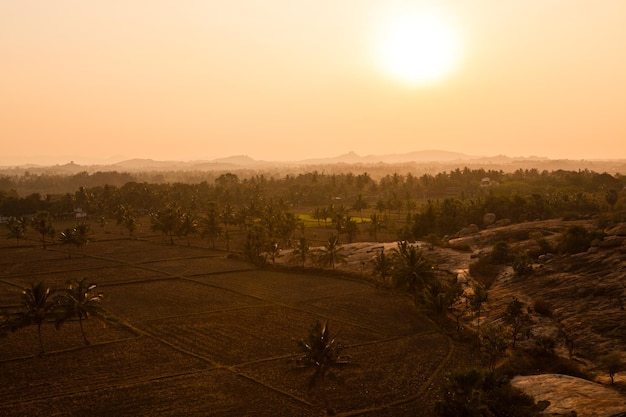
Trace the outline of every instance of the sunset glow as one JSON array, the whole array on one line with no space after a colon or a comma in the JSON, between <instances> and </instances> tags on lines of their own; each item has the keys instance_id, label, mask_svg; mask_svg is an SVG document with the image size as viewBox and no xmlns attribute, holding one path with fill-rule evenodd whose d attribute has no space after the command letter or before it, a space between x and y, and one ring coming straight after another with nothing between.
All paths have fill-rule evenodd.
<instances>
[{"instance_id":1,"label":"sunset glow","mask_svg":"<svg viewBox=\"0 0 626 417\"><path fill-rule=\"evenodd\" d=\"M29 0L0 2L0 165L31 162L99 162L138 157L158 159L210 159L242 154L262 160L294 160L337 155L353 151L361 155L408 152L434 148L474 155L539 156L578 159L626 157L626 119L623 115L626 104L626 1L616 0L597 2L494 0L458 2L360 0L301 2L282 0L185 1L141 0L129 2L106 2Z\"/></svg>"},{"instance_id":2,"label":"sunset glow","mask_svg":"<svg viewBox=\"0 0 626 417\"><path fill-rule=\"evenodd\" d=\"M436 81L446 76L454 67L459 58L460 51L457 37L453 29L432 13L422 12L398 16L388 23L377 46L381 65L389 74L401 80L416 84L424 84Z\"/></svg>"}]
</instances>

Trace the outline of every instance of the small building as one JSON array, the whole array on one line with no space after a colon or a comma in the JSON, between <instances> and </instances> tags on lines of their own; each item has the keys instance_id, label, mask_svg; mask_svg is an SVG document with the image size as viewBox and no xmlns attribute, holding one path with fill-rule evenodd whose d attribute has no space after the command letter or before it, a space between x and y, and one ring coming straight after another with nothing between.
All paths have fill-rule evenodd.
<instances>
[{"instance_id":1,"label":"small building","mask_svg":"<svg viewBox=\"0 0 626 417\"><path fill-rule=\"evenodd\" d=\"M76 219L85 218L87 217L87 213L81 208L75 208L74 210L74 214Z\"/></svg>"}]
</instances>

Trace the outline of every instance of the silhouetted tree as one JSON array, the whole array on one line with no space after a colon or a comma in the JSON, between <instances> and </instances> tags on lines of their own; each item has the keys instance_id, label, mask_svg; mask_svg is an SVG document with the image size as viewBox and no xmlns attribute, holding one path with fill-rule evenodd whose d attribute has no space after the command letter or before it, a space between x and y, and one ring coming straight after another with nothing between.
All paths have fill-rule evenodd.
<instances>
[{"instance_id":1,"label":"silhouetted tree","mask_svg":"<svg viewBox=\"0 0 626 417\"><path fill-rule=\"evenodd\" d=\"M338 238L334 235L331 235L326 243L317 256L317 262L323 266L330 266L334 270L336 265L339 263L347 263L346 256L343 252L343 248L339 242Z\"/></svg>"},{"instance_id":2,"label":"silhouetted tree","mask_svg":"<svg viewBox=\"0 0 626 417\"><path fill-rule=\"evenodd\" d=\"M45 251L46 248L46 237L53 237L55 233L52 217L50 213L46 211L39 211L32 220L32 224L34 229L42 236L42 246Z\"/></svg>"},{"instance_id":3,"label":"silhouetted tree","mask_svg":"<svg viewBox=\"0 0 626 417\"><path fill-rule=\"evenodd\" d=\"M86 337L83 326L83 320L87 320L91 316L96 317L106 324L106 311L100 304L103 297L102 293L96 291L96 285L92 283L88 283L87 278L83 278L79 281L77 280L67 281L66 287L62 293L55 297L55 308L58 312L55 323L58 329L61 324L70 319L74 318L78 318L81 333L85 345L91 344Z\"/></svg>"}]
</instances>

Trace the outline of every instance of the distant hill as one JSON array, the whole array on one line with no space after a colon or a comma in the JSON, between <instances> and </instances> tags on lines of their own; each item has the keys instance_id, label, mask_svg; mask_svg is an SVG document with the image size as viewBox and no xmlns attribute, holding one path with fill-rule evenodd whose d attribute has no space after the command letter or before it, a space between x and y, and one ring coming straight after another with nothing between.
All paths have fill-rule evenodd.
<instances>
[{"instance_id":1,"label":"distant hill","mask_svg":"<svg viewBox=\"0 0 626 417\"><path fill-rule=\"evenodd\" d=\"M463 153L438 150L424 150L415 152L360 156L354 151L336 156L292 161L272 161L258 160L246 155L236 155L208 160L179 161L171 160L162 161L144 158L129 159L110 164L88 165L80 165L72 162L61 165L26 165L0 168L0 174L15 175L28 171L32 174L54 174L69 175L81 172L114 171L126 172L157 171L215 171L260 170L274 171L280 173L287 170L317 169L324 166L341 165L343 170L350 169L350 165L364 167L368 165L415 165L417 170L429 172L450 170L466 167L512 171L517 169L566 170L588 169L599 172L620 173L626 172L626 160L555 160L539 156L513 157L504 155L486 156L467 155Z\"/></svg>"}]
</instances>

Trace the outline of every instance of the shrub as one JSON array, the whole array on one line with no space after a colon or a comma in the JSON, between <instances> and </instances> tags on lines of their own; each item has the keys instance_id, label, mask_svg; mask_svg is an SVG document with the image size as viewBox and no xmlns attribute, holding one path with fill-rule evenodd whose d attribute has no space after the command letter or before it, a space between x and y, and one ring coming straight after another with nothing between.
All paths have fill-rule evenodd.
<instances>
[{"instance_id":1,"label":"shrub","mask_svg":"<svg viewBox=\"0 0 626 417\"><path fill-rule=\"evenodd\" d=\"M511 257L511 253L510 248L507 242L503 241L498 241L493 247L491 254L491 258L492 262L496 263L501 264L505 263L509 261Z\"/></svg>"},{"instance_id":2,"label":"shrub","mask_svg":"<svg viewBox=\"0 0 626 417\"><path fill-rule=\"evenodd\" d=\"M514 271L517 276L524 276L531 275L533 271L533 267L529 257L526 253L522 253L516 255L512 265Z\"/></svg>"},{"instance_id":3,"label":"shrub","mask_svg":"<svg viewBox=\"0 0 626 417\"><path fill-rule=\"evenodd\" d=\"M533 310L539 314L545 317L552 318L554 315L551 304L545 300L539 299L534 302L533 306Z\"/></svg>"},{"instance_id":4,"label":"shrub","mask_svg":"<svg viewBox=\"0 0 626 417\"><path fill-rule=\"evenodd\" d=\"M540 336L535 339L535 348L538 354L546 356L552 356L556 347L556 342L553 338L546 336Z\"/></svg>"},{"instance_id":5,"label":"shrub","mask_svg":"<svg viewBox=\"0 0 626 417\"><path fill-rule=\"evenodd\" d=\"M564 253L570 253L570 254L583 252L588 250L591 244L593 237L584 226L577 225L571 225L561 234L561 251Z\"/></svg>"},{"instance_id":6,"label":"shrub","mask_svg":"<svg viewBox=\"0 0 626 417\"><path fill-rule=\"evenodd\" d=\"M472 417L495 416L526 417L540 416L539 409L531 398L510 385L506 379L500 378L493 372L485 373L475 368L464 372L459 372L451 375L446 385L442 387L442 399L436 403L435 408L437 415L444 417L450 417L467 416Z\"/></svg>"},{"instance_id":7,"label":"shrub","mask_svg":"<svg viewBox=\"0 0 626 417\"><path fill-rule=\"evenodd\" d=\"M492 263L490 257L486 256L483 256L476 261L470 264L469 269L470 275L474 278L486 288L490 288L492 284L495 280L498 274L499 270L497 266Z\"/></svg>"}]
</instances>

